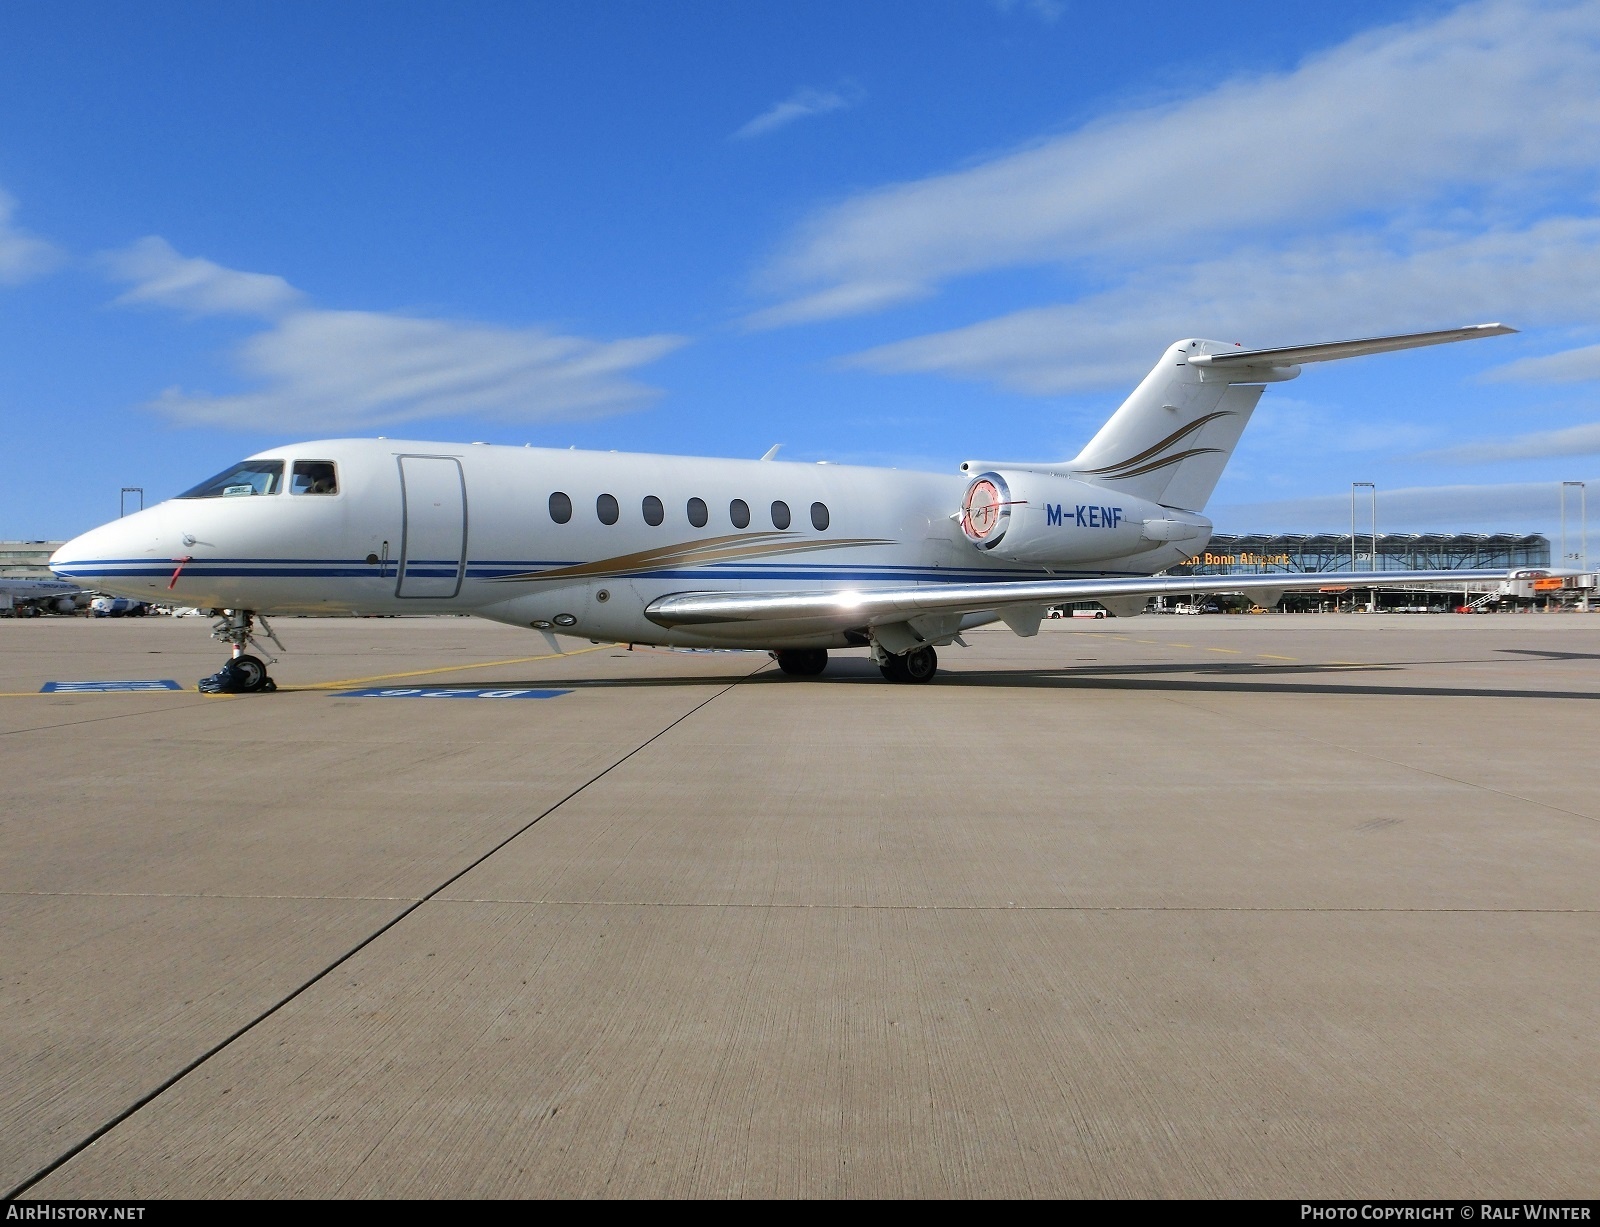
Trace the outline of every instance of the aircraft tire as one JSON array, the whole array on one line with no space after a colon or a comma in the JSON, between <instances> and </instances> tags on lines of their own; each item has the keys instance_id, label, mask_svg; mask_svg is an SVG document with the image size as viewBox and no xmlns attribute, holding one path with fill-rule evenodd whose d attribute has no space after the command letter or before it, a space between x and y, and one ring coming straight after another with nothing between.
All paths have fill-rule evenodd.
<instances>
[{"instance_id":1,"label":"aircraft tire","mask_svg":"<svg viewBox=\"0 0 1600 1227\"><path fill-rule=\"evenodd\" d=\"M247 693L261 691L267 688L270 681L265 664L259 658L245 653L232 661L239 691Z\"/></svg>"},{"instance_id":2,"label":"aircraft tire","mask_svg":"<svg viewBox=\"0 0 1600 1227\"><path fill-rule=\"evenodd\" d=\"M931 646L923 646L903 655L891 657L888 663L880 666L880 670L888 680L906 683L924 683L930 681L937 673L937 654Z\"/></svg>"},{"instance_id":3,"label":"aircraft tire","mask_svg":"<svg viewBox=\"0 0 1600 1227\"><path fill-rule=\"evenodd\" d=\"M828 656L826 649L789 649L777 651L776 658L780 669L787 674L795 676L818 676L827 668Z\"/></svg>"}]
</instances>

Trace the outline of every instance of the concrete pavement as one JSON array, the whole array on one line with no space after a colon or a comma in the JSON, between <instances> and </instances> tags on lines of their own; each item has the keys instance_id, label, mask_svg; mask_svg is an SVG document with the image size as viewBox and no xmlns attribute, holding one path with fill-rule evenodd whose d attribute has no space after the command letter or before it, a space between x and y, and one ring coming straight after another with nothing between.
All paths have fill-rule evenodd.
<instances>
[{"instance_id":1,"label":"concrete pavement","mask_svg":"<svg viewBox=\"0 0 1600 1227\"><path fill-rule=\"evenodd\" d=\"M0 1186L32 1196L1593 1196L1599 1144L1600 818L1592 763L1600 735L1600 616L1267 616L1050 622L1037 640L980 630L928 687L885 684L861 655L839 656L820 679L783 678L761 654L630 652L609 645L550 659L536 636L460 619L286 620L277 695L36 694L48 680L174 677L188 687L220 659L199 620L0 622L0 746L8 792L1 841ZM339 697L354 685L570 689L543 700Z\"/></svg>"}]
</instances>

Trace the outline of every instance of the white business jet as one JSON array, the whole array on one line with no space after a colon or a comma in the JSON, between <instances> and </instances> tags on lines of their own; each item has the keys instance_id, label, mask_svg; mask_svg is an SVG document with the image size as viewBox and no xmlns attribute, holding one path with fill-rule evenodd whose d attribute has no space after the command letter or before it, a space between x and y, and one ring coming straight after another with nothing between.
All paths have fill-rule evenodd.
<instances>
[{"instance_id":1,"label":"white business jet","mask_svg":"<svg viewBox=\"0 0 1600 1227\"><path fill-rule=\"evenodd\" d=\"M618 643L769 649L787 674L818 675L831 648L863 647L892 681L926 682L937 672L936 650L977 626L1000 620L1021 637L1035 635L1048 606L1096 600L1118 617L1138 614L1153 595L1240 591L1272 604L1284 590L1402 581L1408 585L1500 579L1507 571L1176 577L1158 575L1203 550L1213 529L1203 510L1267 383L1292 379L1309 363L1510 333L1511 327L1483 326L1267 350L1193 339L1176 342L1076 458L1059 462L967 461L958 476L845 466L386 440L317 441L269 449L164 503L93 530L63 545L50 562L58 576L105 592L213 609L232 658L204 688L243 692L272 688L254 627L269 614L467 613L521 627Z\"/></svg>"}]
</instances>

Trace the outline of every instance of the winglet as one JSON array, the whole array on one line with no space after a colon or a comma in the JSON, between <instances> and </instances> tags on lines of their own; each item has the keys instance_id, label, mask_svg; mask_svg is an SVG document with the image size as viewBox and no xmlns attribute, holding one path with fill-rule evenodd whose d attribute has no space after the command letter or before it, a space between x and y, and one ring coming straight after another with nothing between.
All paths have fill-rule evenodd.
<instances>
[{"instance_id":1,"label":"winglet","mask_svg":"<svg viewBox=\"0 0 1600 1227\"><path fill-rule=\"evenodd\" d=\"M774 445L759 459L762 461L774 461L780 449L783 445L779 443Z\"/></svg>"}]
</instances>

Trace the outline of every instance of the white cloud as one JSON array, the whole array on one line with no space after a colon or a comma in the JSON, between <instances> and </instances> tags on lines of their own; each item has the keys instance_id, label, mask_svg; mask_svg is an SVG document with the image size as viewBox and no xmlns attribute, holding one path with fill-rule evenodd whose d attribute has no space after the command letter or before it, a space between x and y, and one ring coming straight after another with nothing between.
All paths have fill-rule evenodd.
<instances>
[{"instance_id":1,"label":"white cloud","mask_svg":"<svg viewBox=\"0 0 1600 1227\"><path fill-rule=\"evenodd\" d=\"M355 311L302 310L287 315L273 328L247 341L238 355L241 371L265 385L256 391L220 397L169 388L151 407L184 423L290 430L357 429L422 419L473 416L528 422L597 417L635 407L655 396L655 391L628 378L631 369L652 362L684 343L682 337L654 336L602 342L550 333L538 328L510 328Z\"/></svg>"},{"instance_id":2,"label":"white cloud","mask_svg":"<svg viewBox=\"0 0 1600 1227\"><path fill-rule=\"evenodd\" d=\"M785 302L749 315L741 322L747 329L758 330L835 318L841 315L856 314L906 302L931 292L924 286L898 282L876 283L858 281Z\"/></svg>"},{"instance_id":3,"label":"white cloud","mask_svg":"<svg viewBox=\"0 0 1600 1227\"><path fill-rule=\"evenodd\" d=\"M1419 531L1427 529L1465 531L1535 531L1550 525L1559 519L1560 487L1556 481L1404 488L1378 491L1380 531ZM1349 491L1334 494L1268 502L1217 505L1208 511L1222 532L1270 530L1285 532L1338 531L1349 528ZM1358 518L1369 514L1364 506L1358 506Z\"/></svg>"},{"instance_id":4,"label":"white cloud","mask_svg":"<svg viewBox=\"0 0 1600 1227\"><path fill-rule=\"evenodd\" d=\"M1592 186L1600 159L1600 5L1486 0L1436 18L1378 30L1308 60L1291 72L1231 81L1174 105L1120 114L963 170L869 192L820 213L803 227L765 275L774 293L846 311L880 308L888 300L883 293L850 293L850 287L898 287L907 299L958 275L1045 262L1107 266L1215 247L1230 236L1321 232L1358 212L1390 217L1475 200L1518 214L1533 196L1578 183Z\"/></svg>"},{"instance_id":5,"label":"white cloud","mask_svg":"<svg viewBox=\"0 0 1600 1227\"><path fill-rule=\"evenodd\" d=\"M1064 15L1068 7L1066 0L990 0L995 8L1002 13L1008 13L1019 10L1028 12L1047 24L1053 24Z\"/></svg>"},{"instance_id":6,"label":"white cloud","mask_svg":"<svg viewBox=\"0 0 1600 1227\"><path fill-rule=\"evenodd\" d=\"M744 140L767 134L800 119L850 108L860 99L854 92L822 91L810 88L801 88L788 98L775 104L767 110L749 121L732 134L731 139Z\"/></svg>"},{"instance_id":7,"label":"white cloud","mask_svg":"<svg viewBox=\"0 0 1600 1227\"><path fill-rule=\"evenodd\" d=\"M236 271L202 258L181 256L165 239L149 235L118 251L106 253L100 259L114 280L133 284L116 301L122 305L150 303L200 314L240 314L273 317L303 301L303 294L277 275Z\"/></svg>"},{"instance_id":8,"label":"white cloud","mask_svg":"<svg viewBox=\"0 0 1600 1227\"><path fill-rule=\"evenodd\" d=\"M19 284L51 271L62 261L62 254L55 246L14 225L12 219L17 202L7 193L0 189L0 284Z\"/></svg>"},{"instance_id":9,"label":"white cloud","mask_svg":"<svg viewBox=\"0 0 1600 1227\"><path fill-rule=\"evenodd\" d=\"M1530 433L1507 438L1481 440L1449 448L1422 453L1421 459L1463 464L1496 463L1515 460L1546 459L1568 456L1600 455L1600 423L1590 423L1556 430Z\"/></svg>"},{"instance_id":10,"label":"white cloud","mask_svg":"<svg viewBox=\"0 0 1600 1227\"><path fill-rule=\"evenodd\" d=\"M1430 440L1432 432L1412 421L1390 419L1351 421L1349 413L1300 400L1275 389L1256 408L1235 457L1265 461L1269 471L1279 466L1284 455L1381 452L1391 455L1399 447L1417 447Z\"/></svg>"},{"instance_id":11,"label":"white cloud","mask_svg":"<svg viewBox=\"0 0 1600 1227\"><path fill-rule=\"evenodd\" d=\"M473 416L529 422L589 418L630 409L655 397L656 391L629 378L631 370L656 360L685 343L685 338L661 335L603 341L561 335L536 327L518 328L372 312L318 309L304 306L304 295L279 276L238 272L202 259L183 257L164 240L152 236L103 259L114 277L135 284L118 302L155 304L198 313L234 313L267 316L273 325L245 341L235 356L241 373L258 385L254 390L221 396L169 387L150 407L179 422L260 430L358 429L423 419Z\"/></svg>"},{"instance_id":12,"label":"white cloud","mask_svg":"<svg viewBox=\"0 0 1600 1227\"><path fill-rule=\"evenodd\" d=\"M878 347L846 361L884 372L921 372L995 381L1026 392L1051 393L1129 386L1148 370L1168 344L1189 335L1269 346L1501 320L1518 327L1600 317L1600 219L1555 217L1520 228L1469 234L1319 236L1279 249L1239 248L1213 260L1168 263L1073 303L1021 311L967 327Z\"/></svg>"},{"instance_id":13,"label":"white cloud","mask_svg":"<svg viewBox=\"0 0 1600 1227\"><path fill-rule=\"evenodd\" d=\"M1524 359L1503 365L1485 373L1483 379L1501 382L1568 383L1585 382L1600 379L1600 345L1593 345L1539 357Z\"/></svg>"}]
</instances>

